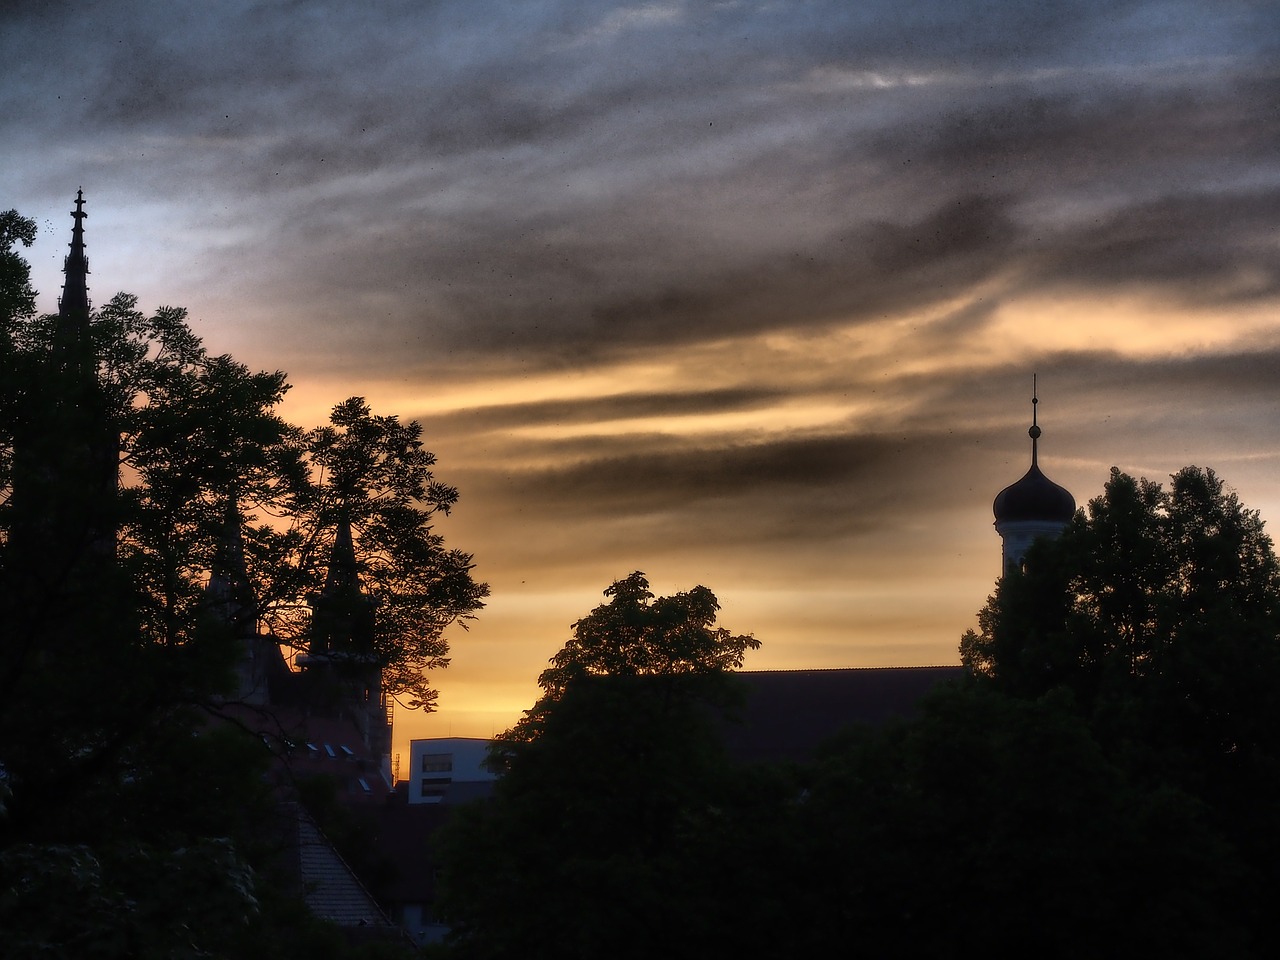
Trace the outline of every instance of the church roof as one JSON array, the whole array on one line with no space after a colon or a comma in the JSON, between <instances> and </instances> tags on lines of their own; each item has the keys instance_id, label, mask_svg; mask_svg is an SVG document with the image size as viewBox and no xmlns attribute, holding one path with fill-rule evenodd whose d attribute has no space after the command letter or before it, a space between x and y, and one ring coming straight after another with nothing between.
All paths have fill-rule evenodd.
<instances>
[{"instance_id":1,"label":"church roof","mask_svg":"<svg viewBox=\"0 0 1280 960\"><path fill-rule=\"evenodd\" d=\"M892 719L909 719L914 715L921 700L940 683L961 679L965 673L963 666L946 666L817 669L765 671L742 671L734 674L744 686L745 701L737 721L726 724L724 732L729 753L738 760L750 762L809 761L820 744L853 724L880 725Z\"/></svg>"}]
</instances>

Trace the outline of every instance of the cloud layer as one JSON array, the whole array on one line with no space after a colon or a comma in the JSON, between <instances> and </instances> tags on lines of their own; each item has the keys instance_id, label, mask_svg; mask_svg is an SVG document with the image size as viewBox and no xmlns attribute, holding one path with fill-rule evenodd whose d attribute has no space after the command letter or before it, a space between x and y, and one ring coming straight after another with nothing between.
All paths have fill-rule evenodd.
<instances>
[{"instance_id":1,"label":"cloud layer","mask_svg":"<svg viewBox=\"0 0 1280 960\"><path fill-rule=\"evenodd\" d=\"M996 573L989 500L1026 468L1029 373L1041 373L1046 469L1083 501L1098 491L1111 463L1159 477L1192 460L1216 466L1256 506L1280 509L1273 410L1280 304L1280 10L1268 3L1174 2L583 2L125 3L10 3L0 15L0 205L38 217L43 233L32 259L47 309L57 289L71 195L86 187L95 299L129 288L149 303L186 303L214 347L293 375L297 419L352 393L426 423L446 477L464 490L447 532L495 585L494 606L470 636L458 637L442 704L513 702L610 579L643 567L664 592L704 581L723 596L727 623L765 639L757 666L946 661Z\"/></svg>"}]
</instances>

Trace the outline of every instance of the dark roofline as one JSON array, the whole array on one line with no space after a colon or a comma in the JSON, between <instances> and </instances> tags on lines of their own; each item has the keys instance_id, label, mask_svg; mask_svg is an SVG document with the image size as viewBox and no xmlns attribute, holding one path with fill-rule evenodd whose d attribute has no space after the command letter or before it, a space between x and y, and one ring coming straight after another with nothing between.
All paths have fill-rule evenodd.
<instances>
[{"instance_id":1,"label":"dark roofline","mask_svg":"<svg viewBox=\"0 0 1280 960\"><path fill-rule=\"evenodd\" d=\"M825 673L841 673L889 671L957 670L962 668L962 664L929 664L907 666L891 665L852 667L824 667L789 669L779 668L735 671L733 675L764 675L775 674L798 675Z\"/></svg>"},{"instance_id":2,"label":"dark roofline","mask_svg":"<svg viewBox=\"0 0 1280 960\"><path fill-rule=\"evenodd\" d=\"M723 729L729 753L740 761L808 761L822 742L853 724L879 725L894 719L908 719L915 715L920 701L941 682L962 679L967 669L959 664L934 666L837 668L802 670L744 671L734 674L744 686L744 701L736 722L726 722Z\"/></svg>"}]
</instances>

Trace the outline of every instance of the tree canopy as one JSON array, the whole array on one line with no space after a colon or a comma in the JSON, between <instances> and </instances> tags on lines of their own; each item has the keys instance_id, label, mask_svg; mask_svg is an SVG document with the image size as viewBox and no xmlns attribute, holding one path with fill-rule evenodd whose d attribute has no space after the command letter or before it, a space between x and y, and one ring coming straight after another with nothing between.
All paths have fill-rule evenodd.
<instances>
[{"instance_id":1,"label":"tree canopy","mask_svg":"<svg viewBox=\"0 0 1280 960\"><path fill-rule=\"evenodd\" d=\"M770 768L737 767L724 755L709 717L724 688L697 684L741 663L745 637L717 643L699 591L655 601L639 573L610 587L608 601L583 619L539 680L543 696L494 746L505 773L491 801L457 811L443 841L443 910L455 927L453 948L459 957L745 955L787 957L828 952L837 945L898 957L961 957L981 951L1044 957L1144 955L1266 957L1280 944L1273 906L1280 884L1280 837L1270 800L1280 788L1280 719L1273 704L1280 678L1277 564L1261 520L1210 470L1188 467L1166 486L1117 472L1058 540L1037 543L1024 569L1006 575L960 646L970 677L935 690L912 719L852 729L832 739L813 763Z\"/></svg>"},{"instance_id":2,"label":"tree canopy","mask_svg":"<svg viewBox=\"0 0 1280 960\"><path fill-rule=\"evenodd\" d=\"M291 435L284 478L274 500L261 506L271 521L253 526L247 543L251 572L261 580L260 610L275 636L297 647L306 648L309 626L297 600L320 589L339 522L350 525L355 533L362 586L376 604L374 648L383 669L383 685L412 708L432 708L436 698L428 672L447 666L448 645L443 635L449 625L469 621L488 594L488 586L473 580L471 555L448 547L434 528L436 515L447 515L460 494L434 476L435 456L423 446L420 424L373 413L364 398L352 397L334 407L329 424Z\"/></svg>"},{"instance_id":3,"label":"tree canopy","mask_svg":"<svg viewBox=\"0 0 1280 960\"><path fill-rule=\"evenodd\" d=\"M191 328L184 308L164 307L145 315L132 295L118 294L92 315L89 326L107 429L119 439L120 495L113 519L118 528L117 551L137 597L143 633L150 640L178 646L189 641L209 571L229 536L228 515L241 529L257 609L265 625L283 642L305 650L308 642L305 599L321 587L339 518L353 527L363 585L378 605L376 650L385 669L385 686L412 707L432 707L436 696L426 673L447 665L446 627L470 618L482 605L488 587L472 578L472 556L447 546L434 528L435 517L450 512L459 491L434 477L435 457L422 444L420 424L375 413L357 396L335 405L329 424L305 430L287 423L277 411L289 387L284 372L254 372L228 355L212 355ZM35 444L49 424L31 420L49 388L47 358L56 335L57 317L36 316L25 263L11 247L30 240L35 226L12 212L3 215L4 349L6 375L0 402L0 545L7 544L13 524L12 478L15 435ZM42 478L68 485L71 500L83 476ZM49 444L67 443L55 433Z\"/></svg>"},{"instance_id":4,"label":"tree canopy","mask_svg":"<svg viewBox=\"0 0 1280 960\"><path fill-rule=\"evenodd\" d=\"M1189 743L1224 756L1240 756L1280 735L1280 717L1270 692L1280 677L1280 568L1258 512L1246 508L1213 471L1189 466L1173 476L1169 488L1113 470L1103 494L1088 503L1057 541L1040 541L1024 572L1006 576L979 615L979 630L966 633L961 643L962 660L984 681L1012 695L1033 697L1060 686L1070 689L1081 705L1115 733Z\"/></svg>"},{"instance_id":5,"label":"tree canopy","mask_svg":"<svg viewBox=\"0 0 1280 960\"><path fill-rule=\"evenodd\" d=\"M655 599L643 574L635 572L604 591L609 600L573 625L573 633L538 680L544 694L519 723L495 740L493 758L504 771L492 800L454 814L443 847L444 912L453 925L456 947L466 956L618 957L668 955L679 944L713 946L708 930L724 931L732 898L719 895L726 883L719 871L726 861L708 853L722 843L741 787L723 752L718 726L721 709L729 702L733 671L758 641L714 625L719 603L705 586Z\"/></svg>"},{"instance_id":6,"label":"tree canopy","mask_svg":"<svg viewBox=\"0 0 1280 960\"><path fill-rule=\"evenodd\" d=\"M548 719L575 689L588 687L592 678L614 678L616 687L632 678L653 678L634 687L662 691L662 702L671 706L673 689L696 690L699 697L712 697L727 671L741 667L747 651L760 647L752 635L734 635L726 628L714 625L720 605L712 591L701 585L669 597L655 598L643 573L635 572L607 588L603 594L611 599L572 625L572 635L537 679L543 695L518 723L495 740L497 756L535 741L543 734Z\"/></svg>"},{"instance_id":7,"label":"tree canopy","mask_svg":"<svg viewBox=\"0 0 1280 960\"><path fill-rule=\"evenodd\" d=\"M1268 800L1280 787L1280 652L1280 567L1258 511L1248 509L1212 470L1190 466L1173 475L1168 486L1113 470L1102 495L1090 501L1057 540L1036 543L1023 570L1006 575L979 615L979 630L965 633L960 651L979 688L1020 700L1063 699L1083 722L1106 756L1130 781L1149 791L1176 791L1199 809L1195 828L1216 836L1224 853L1213 865L1229 890L1219 905L1236 929L1249 930L1257 955L1268 955L1280 940L1267 904L1279 889L1280 837Z\"/></svg>"},{"instance_id":8,"label":"tree canopy","mask_svg":"<svg viewBox=\"0 0 1280 960\"><path fill-rule=\"evenodd\" d=\"M362 585L380 609L374 647L388 690L412 707L431 708L435 695L426 672L447 665L446 627L474 615L488 590L473 578L471 556L446 547L433 522L457 501L457 491L435 479L418 424L374 413L360 397L339 403L326 426L302 430L278 413L288 385L283 372L253 371L227 355L213 355L190 327L185 309L166 306L145 314L131 295L120 294L86 315L37 316L27 265L16 248L34 238L34 224L11 211L0 215L0 728L0 922L20 952L145 957L234 955L295 956L292 942L320 944L275 888L280 833L263 775L268 756L260 740L224 720L241 649L228 624L212 614L207 590L213 570L234 550L244 552L251 606L277 641L305 649L311 638L303 613L324 580L338 524L352 531ZM84 909L65 907L73 894Z\"/></svg>"}]
</instances>

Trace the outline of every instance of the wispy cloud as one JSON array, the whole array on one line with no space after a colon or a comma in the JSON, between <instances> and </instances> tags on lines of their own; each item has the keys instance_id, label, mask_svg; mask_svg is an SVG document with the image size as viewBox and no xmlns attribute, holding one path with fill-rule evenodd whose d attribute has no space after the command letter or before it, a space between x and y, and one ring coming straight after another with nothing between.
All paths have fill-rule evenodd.
<instances>
[{"instance_id":1,"label":"wispy cloud","mask_svg":"<svg viewBox=\"0 0 1280 960\"><path fill-rule=\"evenodd\" d=\"M212 346L293 375L295 416L314 419L341 396L362 393L390 412L423 417L446 479L461 484L463 500L444 533L473 551L495 588L494 627L477 624L470 650L529 649L528 658L470 666L460 638L454 662L469 690L487 670L493 689L510 689L520 668L535 674L564 630L524 637L520 624L568 623L591 607L608 580L640 566L671 590L705 579L778 651L771 664L884 662L895 642L914 661L945 659L994 576L990 497L1025 469L1030 372L1041 373L1046 470L1086 500L1113 464L1159 476L1190 461L1226 463L1245 500L1280 509L1272 377L1280 335L1275 225L1280 207L1280 7L1190 0L1068 0L1064 2L585 3L578 0L191 4L125 0L111 4L8 3L0 14L0 204L38 217L43 232L32 259L47 308L58 290L70 195L86 187L94 299L130 288L148 304L187 303Z\"/></svg>"}]
</instances>

